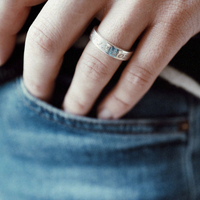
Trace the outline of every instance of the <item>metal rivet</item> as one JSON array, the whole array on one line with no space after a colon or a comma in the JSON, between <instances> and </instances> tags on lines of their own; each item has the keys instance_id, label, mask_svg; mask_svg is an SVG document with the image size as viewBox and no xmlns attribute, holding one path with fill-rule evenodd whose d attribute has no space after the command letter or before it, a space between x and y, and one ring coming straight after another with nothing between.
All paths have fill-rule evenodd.
<instances>
[{"instance_id":1,"label":"metal rivet","mask_svg":"<svg viewBox=\"0 0 200 200\"><path fill-rule=\"evenodd\" d=\"M181 130L185 131L189 129L189 124L186 122L185 122L181 124L181 127L180 125Z\"/></svg>"}]
</instances>

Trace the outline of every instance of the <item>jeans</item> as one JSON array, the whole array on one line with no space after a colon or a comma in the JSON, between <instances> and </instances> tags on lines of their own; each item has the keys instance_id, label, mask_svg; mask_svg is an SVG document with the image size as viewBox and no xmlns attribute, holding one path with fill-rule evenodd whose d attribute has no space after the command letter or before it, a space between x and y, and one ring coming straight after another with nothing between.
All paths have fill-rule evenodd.
<instances>
[{"instance_id":1,"label":"jeans","mask_svg":"<svg viewBox=\"0 0 200 200\"><path fill-rule=\"evenodd\" d=\"M176 88L172 89L152 88L129 114L125 118L118 120L99 120L95 118L75 116L64 112L57 108L35 98L28 93L21 78L17 78L0 84L0 200L7 200L166 200L172 199L179 200L200 200L200 100Z\"/></svg>"},{"instance_id":2,"label":"jeans","mask_svg":"<svg viewBox=\"0 0 200 200\"><path fill-rule=\"evenodd\" d=\"M0 68L0 200L200 200L200 100L179 89L162 82L158 81L135 107L125 116L119 120L99 120L95 118L95 106L86 118L65 113L59 109L68 86L76 64L82 50L73 48L66 53L66 68L61 69L61 75L58 79L58 85L50 105L35 98L28 93L21 78L23 61L23 45L17 45L13 55L6 65ZM173 58L171 65L176 67L191 75L200 82L199 75L199 65L200 39L193 39ZM105 88L103 95L110 90Z\"/></svg>"}]
</instances>

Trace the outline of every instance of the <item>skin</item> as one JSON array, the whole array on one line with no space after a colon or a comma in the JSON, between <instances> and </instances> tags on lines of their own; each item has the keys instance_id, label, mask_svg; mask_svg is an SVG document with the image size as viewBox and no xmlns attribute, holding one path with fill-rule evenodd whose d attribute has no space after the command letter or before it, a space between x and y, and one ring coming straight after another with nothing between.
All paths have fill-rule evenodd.
<instances>
[{"instance_id":1,"label":"skin","mask_svg":"<svg viewBox=\"0 0 200 200\"><path fill-rule=\"evenodd\" d=\"M98 110L98 117L104 119L115 119L119 118L129 111L142 97L149 89L158 75L178 51L189 39L200 31L200 0L100 0L48 0L43 8L31 26L28 32L25 45L24 62L24 71L23 76L25 84L30 93L41 100L49 101L53 91L55 80L58 74L63 59L63 55L80 36L93 18L97 18L101 21L98 31L101 35L116 46L125 50L129 50L139 36L141 38L139 44L124 70L118 83L99 105ZM63 102L63 107L65 111L78 115L86 115L102 90L109 81L121 63L121 62L101 52L90 41L78 62L73 80ZM32 6L40 4L44 0L0 0L0 65L4 64L11 54L15 44L16 35L24 23Z\"/></svg>"}]
</instances>

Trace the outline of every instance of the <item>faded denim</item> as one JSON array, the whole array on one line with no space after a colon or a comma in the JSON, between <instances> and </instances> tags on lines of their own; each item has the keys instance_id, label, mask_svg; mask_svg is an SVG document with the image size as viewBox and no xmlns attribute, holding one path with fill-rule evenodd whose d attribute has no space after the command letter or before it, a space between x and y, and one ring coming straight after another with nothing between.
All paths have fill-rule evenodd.
<instances>
[{"instance_id":1,"label":"faded denim","mask_svg":"<svg viewBox=\"0 0 200 200\"><path fill-rule=\"evenodd\" d=\"M98 120L94 118L73 116L35 98L28 93L21 78L0 84L0 200L7 200L170 200L200 200L200 194L200 110L200 101L188 94L179 90L170 90L164 91L152 88L134 109L129 113L128 117L120 120L108 121Z\"/></svg>"}]
</instances>

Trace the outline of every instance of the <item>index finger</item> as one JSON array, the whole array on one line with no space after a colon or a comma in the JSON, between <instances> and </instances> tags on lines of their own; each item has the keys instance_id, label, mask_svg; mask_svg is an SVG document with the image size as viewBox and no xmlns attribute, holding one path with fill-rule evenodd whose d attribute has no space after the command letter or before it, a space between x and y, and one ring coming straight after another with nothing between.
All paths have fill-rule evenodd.
<instances>
[{"instance_id":1,"label":"index finger","mask_svg":"<svg viewBox=\"0 0 200 200\"><path fill-rule=\"evenodd\" d=\"M30 9L30 7L26 7L20 4L15 1L11 1L1 0L0 3L0 52L0 66L4 64L9 57L12 52L15 45L16 35L19 30L20 30L26 19L29 13Z\"/></svg>"}]
</instances>

